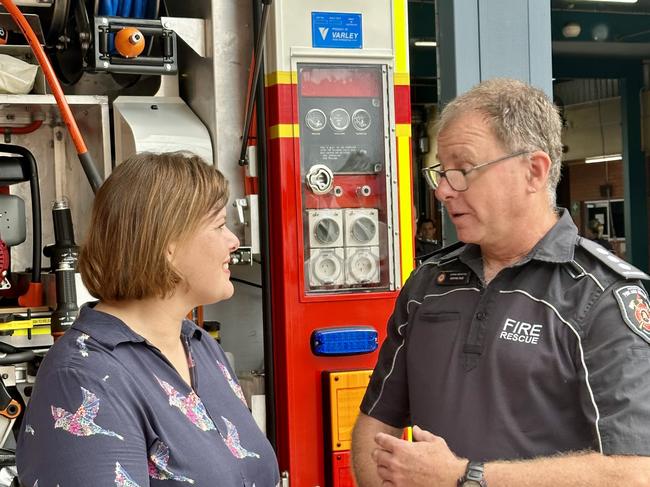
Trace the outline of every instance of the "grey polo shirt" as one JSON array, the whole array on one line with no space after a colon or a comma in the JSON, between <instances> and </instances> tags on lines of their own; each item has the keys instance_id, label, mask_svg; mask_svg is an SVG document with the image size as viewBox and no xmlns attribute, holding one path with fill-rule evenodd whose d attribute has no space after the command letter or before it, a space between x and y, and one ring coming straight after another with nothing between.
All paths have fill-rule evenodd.
<instances>
[{"instance_id":1,"label":"grey polo shirt","mask_svg":"<svg viewBox=\"0 0 650 487\"><path fill-rule=\"evenodd\" d=\"M361 406L362 412L396 428L415 424L444 438L455 454L474 460L514 459L550 455L560 452L590 449L604 453L650 455L650 310L647 293L638 280L649 278L591 241L580 238L566 209L557 223L526 257L516 264L503 270L485 286L480 248L470 244L434 256L413 272L397 300L372 378Z\"/></svg>"},{"instance_id":2,"label":"grey polo shirt","mask_svg":"<svg viewBox=\"0 0 650 487\"><path fill-rule=\"evenodd\" d=\"M34 391L21 427L17 451L17 465L21 483L26 486L51 487L75 487L214 486L275 486L279 480L277 463L270 444L252 419L241 390L221 348L213 338L190 321L183 321L181 336L189 361L192 387L186 384L160 351L116 318L86 306L73 326L49 351L39 370Z\"/></svg>"}]
</instances>

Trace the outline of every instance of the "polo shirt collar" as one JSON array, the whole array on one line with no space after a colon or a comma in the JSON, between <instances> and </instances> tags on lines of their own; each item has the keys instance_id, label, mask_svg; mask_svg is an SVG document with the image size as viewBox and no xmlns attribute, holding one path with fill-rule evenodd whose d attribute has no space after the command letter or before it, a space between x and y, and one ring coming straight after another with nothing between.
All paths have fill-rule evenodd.
<instances>
[{"instance_id":1,"label":"polo shirt collar","mask_svg":"<svg viewBox=\"0 0 650 487\"><path fill-rule=\"evenodd\" d=\"M569 213L566 209L561 209L560 218L547 233L534 247L525 257L515 264L515 266L524 264L532 260L555 263L562 263L569 262L574 259L575 242L578 234L577 229ZM482 258L480 246L473 244L467 244L462 248L459 256L460 260L474 270L481 269L479 275L482 275Z\"/></svg>"},{"instance_id":2,"label":"polo shirt collar","mask_svg":"<svg viewBox=\"0 0 650 487\"><path fill-rule=\"evenodd\" d=\"M561 209L560 217L555 224L524 259L524 262L530 260L535 260L556 263L563 263L572 261L574 257L575 245L578 233L577 229L567 209Z\"/></svg>"},{"instance_id":3,"label":"polo shirt collar","mask_svg":"<svg viewBox=\"0 0 650 487\"><path fill-rule=\"evenodd\" d=\"M97 302L91 302L82 306L79 312L79 316L72 326L72 328L88 335L100 343L112 349L113 349L119 344L128 342L137 343L148 343L145 338L135 332L117 317L94 309ZM190 338L200 339L202 335L200 329L192 322L188 320L184 320L182 324L181 335Z\"/></svg>"}]
</instances>

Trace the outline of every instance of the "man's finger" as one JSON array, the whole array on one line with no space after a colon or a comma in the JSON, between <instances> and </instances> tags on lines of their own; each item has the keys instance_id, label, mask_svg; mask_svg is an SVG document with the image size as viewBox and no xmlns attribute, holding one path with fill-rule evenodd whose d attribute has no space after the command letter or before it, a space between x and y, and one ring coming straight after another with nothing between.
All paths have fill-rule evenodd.
<instances>
[{"instance_id":1,"label":"man's finger","mask_svg":"<svg viewBox=\"0 0 650 487\"><path fill-rule=\"evenodd\" d=\"M430 442L434 441L437 437L430 432L422 429L418 426L416 424L413 428L413 437L415 441L425 441Z\"/></svg>"},{"instance_id":2,"label":"man's finger","mask_svg":"<svg viewBox=\"0 0 650 487\"><path fill-rule=\"evenodd\" d=\"M377 469L378 476L383 480L386 481L390 481L392 477L392 474L390 470L385 466L378 466Z\"/></svg>"},{"instance_id":3,"label":"man's finger","mask_svg":"<svg viewBox=\"0 0 650 487\"><path fill-rule=\"evenodd\" d=\"M374 450L372 455L373 459L377 465L388 466L390 460L393 454L387 451L378 448Z\"/></svg>"},{"instance_id":4,"label":"man's finger","mask_svg":"<svg viewBox=\"0 0 650 487\"><path fill-rule=\"evenodd\" d=\"M394 449L399 447L404 440L398 439L391 435L379 432L375 437L375 442L378 446L387 451L392 452Z\"/></svg>"}]
</instances>

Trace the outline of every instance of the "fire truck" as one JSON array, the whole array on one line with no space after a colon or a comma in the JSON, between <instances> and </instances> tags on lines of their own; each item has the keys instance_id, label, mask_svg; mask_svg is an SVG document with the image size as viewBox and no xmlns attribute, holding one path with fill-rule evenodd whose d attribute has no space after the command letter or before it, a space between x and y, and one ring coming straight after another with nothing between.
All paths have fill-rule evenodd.
<instances>
[{"instance_id":1,"label":"fire truck","mask_svg":"<svg viewBox=\"0 0 650 487\"><path fill-rule=\"evenodd\" d=\"M230 258L236 296L226 302L196 310L193 318L215 336L229 354L253 414L275 448L284 486L353 486L350 458L351 432L397 294L413 267L413 220L407 16L407 0L271 0L191 2L178 0L0 0L0 54L16 71L21 87L0 93L0 127L5 141L0 148L0 216L0 248L2 334L0 342L3 387L0 391L3 442L9 442L34 381L35 365L57 335L64 332L79 306L90 299L67 256L84 240L95 190L116 165L137 152L192 151L217 167L230 181L229 225L243 244Z\"/></svg>"}]
</instances>

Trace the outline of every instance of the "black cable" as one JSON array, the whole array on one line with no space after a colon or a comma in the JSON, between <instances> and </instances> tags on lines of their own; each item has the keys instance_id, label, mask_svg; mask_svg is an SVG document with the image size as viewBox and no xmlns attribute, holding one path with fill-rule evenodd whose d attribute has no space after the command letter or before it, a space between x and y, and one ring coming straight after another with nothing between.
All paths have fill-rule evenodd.
<instances>
[{"instance_id":1,"label":"black cable","mask_svg":"<svg viewBox=\"0 0 650 487\"><path fill-rule=\"evenodd\" d=\"M256 93L264 90L264 84L259 82L259 76L262 67L264 42L272 0L262 0L263 6L261 14L261 21L255 23L255 43L253 76L247 100L248 104L246 113L242 138L242 144L239 161L239 165L243 166L247 164L246 157L246 151L247 149L254 104L256 100ZM260 13L256 11L255 14L258 18ZM257 112L259 117L260 110L259 106ZM258 132L258 139L260 137Z\"/></svg>"},{"instance_id":2,"label":"black cable","mask_svg":"<svg viewBox=\"0 0 650 487\"><path fill-rule=\"evenodd\" d=\"M265 386L266 420L266 430L268 441L277 452L276 413L274 363L273 357L274 353L272 310L270 255L268 188L268 174L264 84L263 77L259 77L256 101L257 105L257 157L259 182L260 236L262 298ZM254 31L255 41L260 35L258 27L261 15L259 0L253 0L254 24ZM264 72L264 55L262 50L259 60L261 72ZM265 8L270 8L271 0L262 0Z\"/></svg>"},{"instance_id":3,"label":"black cable","mask_svg":"<svg viewBox=\"0 0 650 487\"><path fill-rule=\"evenodd\" d=\"M229 278L231 281L240 283L248 285L253 287L262 289L262 285L260 284L255 283L251 281L246 280L234 277Z\"/></svg>"}]
</instances>

